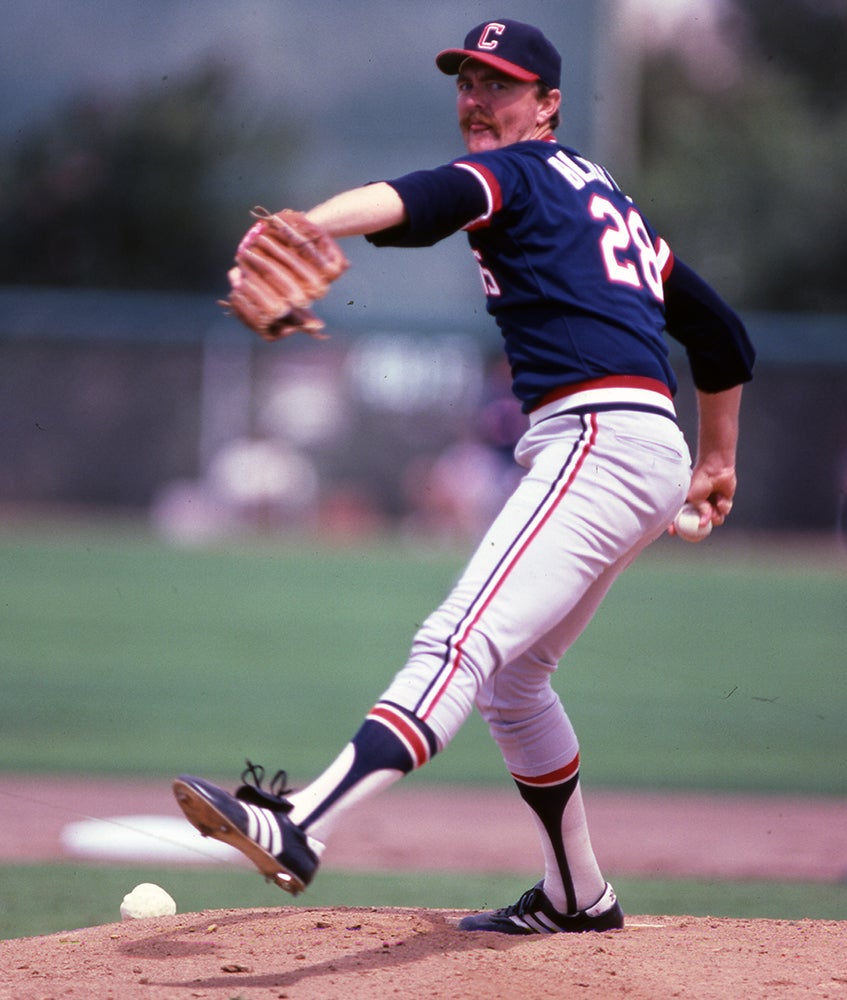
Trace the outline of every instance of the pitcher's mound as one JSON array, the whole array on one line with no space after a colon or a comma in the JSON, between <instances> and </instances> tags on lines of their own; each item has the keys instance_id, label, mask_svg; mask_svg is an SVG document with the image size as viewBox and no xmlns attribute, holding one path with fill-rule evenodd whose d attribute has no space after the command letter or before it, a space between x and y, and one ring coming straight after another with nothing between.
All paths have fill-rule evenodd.
<instances>
[{"instance_id":1,"label":"pitcher's mound","mask_svg":"<svg viewBox=\"0 0 847 1000\"><path fill-rule=\"evenodd\" d=\"M454 925L461 914L453 911L402 909L273 909L212 911L120 923L47 936L1 942L4 974L0 996L24 1000L49 997L136 1000L301 998L308 1000L370 1000L377 998L457 1000L498 1000L594 997L651 1000L679 997L697 1000L793 1000L800 997L847 998L847 922L628 916L626 929L603 934L519 937L458 931Z\"/></svg>"}]
</instances>

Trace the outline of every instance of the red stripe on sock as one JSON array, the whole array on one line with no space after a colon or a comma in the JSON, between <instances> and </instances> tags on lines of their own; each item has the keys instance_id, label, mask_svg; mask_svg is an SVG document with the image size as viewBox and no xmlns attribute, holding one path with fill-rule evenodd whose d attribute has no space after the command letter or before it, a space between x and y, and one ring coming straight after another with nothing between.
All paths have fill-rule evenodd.
<instances>
[{"instance_id":1,"label":"red stripe on sock","mask_svg":"<svg viewBox=\"0 0 847 1000\"><path fill-rule=\"evenodd\" d=\"M407 744L412 754L414 764L417 769L427 763L430 757L429 746L417 728L403 715L384 705L377 705L368 713L368 717L384 723L397 731Z\"/></svg>"},{"instance_id":2,"label":"red stripe on sock","mask_svg":"<svg viewBox=\"0 0 847 1000\"><path fill-rule=\"evenodd\" d=\"M568 764L563 767L551 772L537 776L523 776L512 772L512 776L515 780L527 785L538 786L550 786L562 783L570 779L578 771L580 761L578 753L575 758Z\"/></svg>"}]
</instances>

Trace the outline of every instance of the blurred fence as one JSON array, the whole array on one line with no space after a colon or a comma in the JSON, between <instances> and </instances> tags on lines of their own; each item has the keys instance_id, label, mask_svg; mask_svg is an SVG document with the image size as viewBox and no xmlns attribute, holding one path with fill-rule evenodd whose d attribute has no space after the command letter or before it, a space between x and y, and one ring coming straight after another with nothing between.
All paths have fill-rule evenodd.
<instances>
[{"instance_id":1,"label":"blurred fence","mask_svg":"<svg viewBox=\"0 0 847 1000\"><path fill-rule=\"evenodd\" d=\"M499 335L486 320L475 330L432 329L386 318L356 329L330 321L328 342L296 338L282 345L263 345L221 314L210 297L0 288L0 504L78 505L152 512L166 528L189 533L224 528L230 516L281 523L318 519L343 529L408 521L427 529L442 523L462 529L486 519L512 481L509 448L522 423L499 361ZM732 521L737 527L828 532L838 519L847 477L847 317L755 314L746 319L760 355L755 379L746 392L739 466L742 484ZM693 446L696 423L693 392L681 353L673 356L680 378L679 411Z\"/></svg>"}]
</instances>

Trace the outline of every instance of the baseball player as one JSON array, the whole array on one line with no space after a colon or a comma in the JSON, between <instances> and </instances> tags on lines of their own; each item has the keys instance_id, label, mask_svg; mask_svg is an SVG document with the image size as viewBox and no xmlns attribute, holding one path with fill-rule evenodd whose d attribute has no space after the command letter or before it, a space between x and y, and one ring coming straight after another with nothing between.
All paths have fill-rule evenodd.
<instances>
[{"instance_id":1,"label":"baseball player","mask_svg":"<svg viewBox=\"0 0 847 1000\"><path fill-rule=\"evenodd\" d=\"M301 891L314 877L332 832L350 807L384 789L446 748L474 707L482 714L539 832L544 876L514 904L461 919L460 929L516 934L601 931L623 927L623 912L592 851L581 792L578 739L550 679L619 574L670 525L685 500L696 506L703 524L722 525L731 508L736 486L735 459L742 385L751 378L754 353L739 317L664 242L604 168L556 140L560 103L560 55L538 28L505 18L473 27L461 47L438 53L437 68L456 79L458 122L467 152L449 164L343 192L305 214L311 248L361 234L377 246L425 247L464 229L480 271L489 312L497 323L528 426L514 453L524 476L486 534L452 592L417 631L407 661L334 762L304 789L262 788L262 770L249 765L234 796L201 778L183 775L174 782L175 795L190 821L203 833L239 847L265 875L292 893ZM309 297L280 298L276 312L268 306L267 276L284 253L270 248L267 218L243 240L231 277L233 312L268 339L315 327ZM674 410L675 381L664 340L665 330L686 347L699 402L699 434L694 468Z\"/></svg>"}]
</instances>

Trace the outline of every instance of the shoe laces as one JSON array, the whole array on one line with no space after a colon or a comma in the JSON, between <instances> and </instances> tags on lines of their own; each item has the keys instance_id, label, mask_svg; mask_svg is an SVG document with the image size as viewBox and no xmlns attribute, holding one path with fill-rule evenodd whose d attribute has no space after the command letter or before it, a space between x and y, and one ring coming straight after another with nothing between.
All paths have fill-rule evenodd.
<instances>
[{"instance_id":1,"label":"shoe laces","mask_svg":"<svg viewBox=\"0 0 847 1000\"><path fill-rule=\"evenodd\" d=\"M539 896L543 891L540 884L536 884L525 892L517 901L517 902L506 907L500 912L505 916L522 916L527 913L534 912L539 909L537 901Z\"/></svg>"},{"instance_id":2,"label":"shoe laces","mask_svg":"<svg viewBox=\"0 0 847 1000\"><path fill-rule=\"evenodd\" d=\"M266 772L263 766L246 759L246 767L241 774L241 780L242 784L254 787L259 792L281 798L295 791L287 786L287 772L280 768L270 780L267 791L262 786Z\"/></svg>"}]
</instances>

